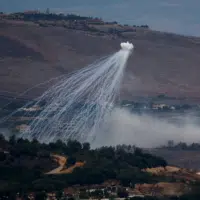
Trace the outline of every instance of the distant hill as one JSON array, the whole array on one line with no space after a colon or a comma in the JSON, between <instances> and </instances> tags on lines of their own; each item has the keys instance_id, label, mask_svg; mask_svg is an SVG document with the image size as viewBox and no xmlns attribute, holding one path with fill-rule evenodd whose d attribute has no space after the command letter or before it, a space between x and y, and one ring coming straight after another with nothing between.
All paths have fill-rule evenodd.
<instances>
[{"instance_id":1,"label":"distant hill","mask_svg":"<svg viewBox=\"0 0 200 200\"><path fill-rule=\"evenodd\" d=\"M43 20L29 19L29 20L7 17L3 15L0 18L0 94L11 96L15 96L37 84L48 80L59 75L73 71L89 64L98 58L114 52L118 50L120 42L128 40L135 45L135 51L129 61L125 77L121 95L123 99L132 99L136 96L149 96L164 93L170 96L185 97L199 100L200 96L199 89L200 83L199 74L200 70L199 66L200 60L200 38L188 37L154 31L145 26L139 27L122 26L116 23L105 23L98 19L92 19L64 20L47 20L45 17ZM47 85L25 94L30 98L37 96L49 86Z\"/></svg>"}]
</instances>

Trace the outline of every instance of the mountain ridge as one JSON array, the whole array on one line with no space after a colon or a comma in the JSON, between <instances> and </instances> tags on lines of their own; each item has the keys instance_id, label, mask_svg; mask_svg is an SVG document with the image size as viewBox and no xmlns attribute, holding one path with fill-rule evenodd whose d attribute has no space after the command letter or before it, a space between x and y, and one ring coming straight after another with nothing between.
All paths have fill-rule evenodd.
<instances>
[{"instance_id":1,"label":"mountain ridge","mask_svg":"<svg viewBox=\"0 0 200 200\"><path fill-rule=\"evenodd\" d=\"M124 26L117 24L91 24L87 25L88 30L81 30L80 24L60 24L59 20L52 26L49 21L35 22L20 20L8 20L2 19L0 22L0 40L2 44L0 48L0 63L1 67L0 74L0 91L7 91L15 97L22 93L26 90L38 84L66 73L67 74L90 64L100 57L108 55L120 49L119 44L123 41L131 41L135 46L134 54L130 57L125 75L124 82L122 86L121 95L121 99L134 99L135 96L153 96L161 93L176 97L186 97L189 99L200 98L199 90L200 82L198 77L200 58L200 38L194 37L181 36L169 33L164 33L151 30L147 28ZM39 95L50 86L46 85L42 88L35 89L28 93L26 97L33 98Z\"/></svg>"}]
</instances>

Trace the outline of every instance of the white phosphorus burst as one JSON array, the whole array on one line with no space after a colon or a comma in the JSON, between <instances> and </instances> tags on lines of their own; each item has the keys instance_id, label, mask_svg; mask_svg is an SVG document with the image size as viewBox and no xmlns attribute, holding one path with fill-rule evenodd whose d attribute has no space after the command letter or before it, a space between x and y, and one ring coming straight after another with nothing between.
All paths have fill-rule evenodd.
<instances>
[{"instance_id":1,"label":"white phosphorus burst","mask_svg":"<svg viewBox=\"0 0 200 200\"><path fill-rule=\"evenodd\" d=\"M33 120L29 125L29 129L21 133L20 137L31 140L35 138L41 142L47 143L55 141L59 139L66 143L70 139L78 140L82 142L86 141L90 142L95 139L97 133L101 133L101 128L105 118L113 107L116 97L119 92L120 86L123 76L125 67L128 59L133 48L133 44L128 42L126 43L121 43L121 50L108 57L103 58L92 64L76 72L69 76L61 77L59 81L54 86L49 89L41 96L35 100L34 107L41 107L43 110L34 113ZM28 113L29 117L30 113Z\"/></svg>"},{"instance_id":2,"label":"white phosphorus burst","mask_svg":"<svg viewBox=\"0 0 200 200\"><path fill-rule=\"evenodd\" d=\"M126 42L124 43L122 43L120 44L122 49L124 50L131 51L132 51L134 47L132 43Z\"/></svg>"}]
</instances>

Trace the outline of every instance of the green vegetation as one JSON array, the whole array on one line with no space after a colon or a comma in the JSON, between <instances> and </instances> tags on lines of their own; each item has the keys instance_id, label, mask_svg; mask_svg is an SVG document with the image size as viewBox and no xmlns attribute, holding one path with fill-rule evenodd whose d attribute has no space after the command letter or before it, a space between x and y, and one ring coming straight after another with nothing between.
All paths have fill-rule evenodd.
<instances>
[{"instance_id":1,"label":"green vegetation","mask_svg":"<svg viewBox=\"0 0 200 200\"><path fill-rule=\"evenodd\" d=\"M59 140L55 143L45 144L41 144L36 140L30 141L16 138L12 136L9 141L6 141L3 136L0 136L0 197L5 196L9 196L9 200L14 198L18 192L22 196L31 192L34 192L36 199L41 199L45 197L48 192L56 192L56 196L61 198L63 189L73 186L82 186L88 188L92 188L94 184L100 185L106 181L111 180L119 181L120 186L117 190L113 191L118 197L128 198L128 193L124 187L134 188L135 183L155 183L163 181L170 182L170 177L155 176L141 170L141 169L161 166L165 166L168 164L163 159L144 152L140 149L134 146L121 145L114 147L104 147L97 149L90 149L90 144L86 143L82 144L76 141L70 141L66 144ZM46 173L57 167L59 165L51 159L51 153L66 156L68 159L67 168L79 161L86 163L83 167L74 169L73 173L67 174L47 175ZM111 189L98 189L90 191L86 189L80 190L79 197L84 198L94 197L97 198L110 198L111 193L107 191L113 190L111 186ZM199 194L199 184L197 181L193 186L192 194L187 196L166 198L156 198L162 200L180 200L195 199ZM145 197L141 199L147 200L156 199L155 197ZM133 199L139 200L141 197L134 197Z\"/></svg>"},{"instance_id":2,"label":"green vegetation","mask_svg":"<svg viewBox=\"0 0 200 200\"><path fill-rule=\"evenodd\" d=\"M31 21L48 20L81 20L92 19L88 17L83 17L78 15L70 14L66 15L62 14L58 14L46 12L47 13L37 12L19 12L15 13L12 13L6 17L9 19L14 19L27 21Z\"/></svg>"},{"instance_id":3,"label":"green vegetation","mask_svg":"<svg viewBox=\"0 0 200 200\"><path fill-rule=\"evenodd\" d=\"M192 151L196 151L200 150L200 144L198 143L187 144L183 142L176 143L172 140L169 140L167 145L159 147L162 149L175 150L183 150Z\"/></svg>"},{"instance_id":4,"label":"green vegetation","mask_svg":"<svg viewBox=\"0 0 200 200\"><path fill-rule=\"evenodd\" d=\"M105 147L93 150L90 149L90 145L87 143L82 144L76 141L70 141L66 144L58 140L56 143L44 144L40 144L36 139L31 142L27 140L17 139L13 136L7 142L2 135L0 139L1 150L0 155L0 192L13 191L13 192L22 191L40 191L45 189L46 191L59 190L71 185L77 184L81 185L100 184L109 179L116 179L121 181L122 185L129 186L130 184L134 185L136 183L148 183L154 181L152 176L147 173L141 171L141 169L149 167L164 166L167 164L162 158L156 157L146 153L144 153L139 149L134 147L123 148L127 146ZM72 174L60 175L45 175L45 173L56 167L57 163L53 162L50 156L51 153L55 153L67 156L69 159L68 167L72 165L77 161L85 161L86 163L84 167L75 169ZM128 149L132 151L134 148L134 152L129 152Z\"/></svg>"},{"instance_id":5,"label":"green vegetation","mask_svg":"<svg viewBox=\"0 0 200 200\"><path fill-rule=\"evenodd\" d=\"M104 22L101 18L93 17L86 17L78 15L72 14L62 14L53 13L48 9L47 8L46 12L41 12L36 10L24 12L19 12L7 14L5 14L2 12L0 12L0 18L11 20L15 20L33 22L38 24L43 27L48 27L49 25L56 26L60 26L62 23L62 26L66 28L79 29L79 28L83 30L85 29L92 32L98 32L99 34L103 31L98 30L93 27L86 26L89 24L92 25L102 25L106 24L110 25L114 25L119 24L115 21L111 22ZM108 32L112 34L121 35L119 31L118 32L115 28L113 29L111 28ZM134 25L135 30L136 32L136 28L149 29L149 25L144 25L138 26ZM133 31L132 29L126 30L129 26L127 25L123 25L127 28L122 32L126 32ZM66 22L70 24L68 24L64 23Z\"/></svg>"}]
</instances>

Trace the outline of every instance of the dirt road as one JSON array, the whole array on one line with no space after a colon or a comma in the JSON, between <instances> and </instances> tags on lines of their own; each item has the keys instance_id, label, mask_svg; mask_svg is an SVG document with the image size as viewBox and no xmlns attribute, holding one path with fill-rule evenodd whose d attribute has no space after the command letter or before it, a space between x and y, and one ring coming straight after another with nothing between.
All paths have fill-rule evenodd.
<instances>
[{"instance_id":1,"label":"dirt road","mask_svg":"<svg viewBox=\"0 0 200 200\"><path fill-rule=\"evenodd\" d=\"M65 156L57 155L58 154L53 154L52 156L55 161L59 164L59 167L58 167L47 173L45 174L58 174L63 170L66 165L67 159Z\"/></svg>"},{"instance_id":2,"label":"dirt road","mask_svg":"<svg viewBox=\"0 0 200 200\"><path fill-rule=\"evenodd\" d=\"M65 174L72 173L75 168L82 167L85 165L85 162L77 162L72 166L68 168L66 168L67 158L67 157L55 154L50 155L52 156L55 161L59 164L59 167L58 167L54 169L49 172L45 173L49 175L50 174Z\"/></svg>"}]
</instances>

